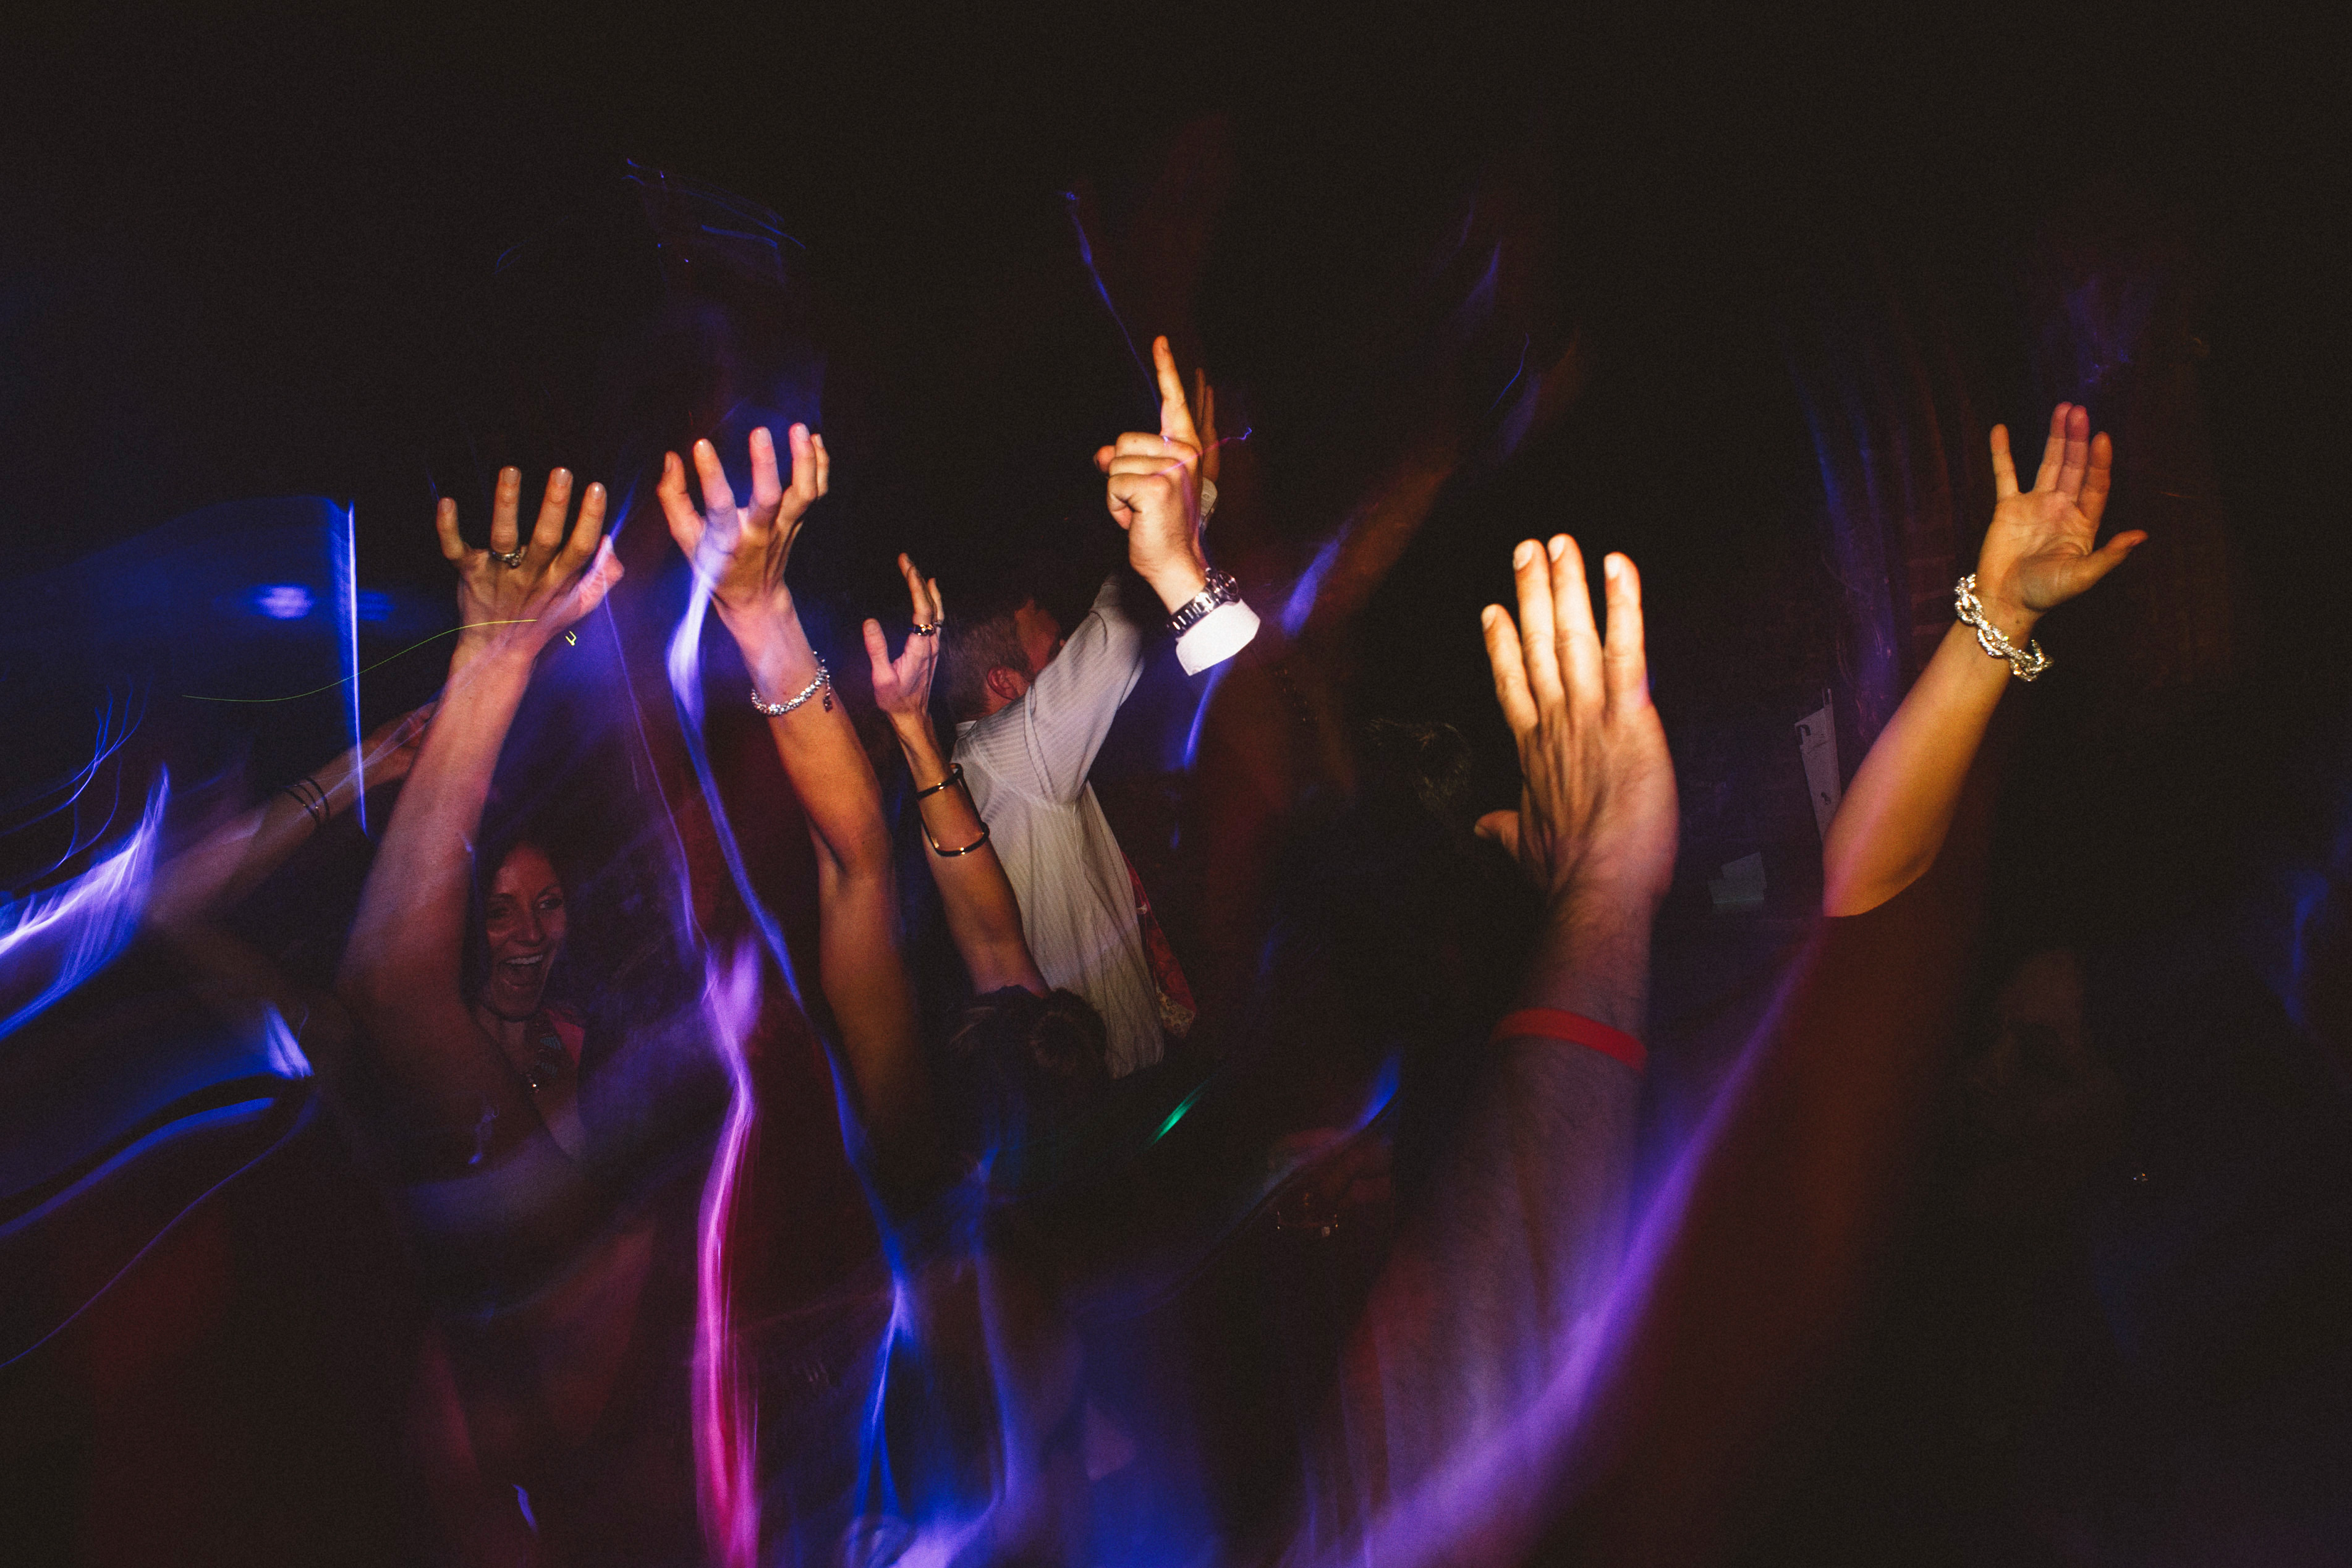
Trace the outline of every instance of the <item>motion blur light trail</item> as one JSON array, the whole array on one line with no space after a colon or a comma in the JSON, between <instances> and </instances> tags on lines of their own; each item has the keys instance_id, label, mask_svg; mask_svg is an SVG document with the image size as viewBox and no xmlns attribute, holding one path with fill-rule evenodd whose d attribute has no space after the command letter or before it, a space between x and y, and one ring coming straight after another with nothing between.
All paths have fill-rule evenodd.
<instances>
[{"instance_id":1,"label":"motion blur light trail","mask_svg":"<svg viewBox=\"0 0 2352 1568\"><path fill-rule=\"evenodd\" d=\"M13 1008L0 1021L2 1040L79 986L120 953L138 927L153 867L156 844L170 791L168 775L158 775L138 826L113 852L63 886L0 905L0 1007Z\"/></svg>"}]
</instances>

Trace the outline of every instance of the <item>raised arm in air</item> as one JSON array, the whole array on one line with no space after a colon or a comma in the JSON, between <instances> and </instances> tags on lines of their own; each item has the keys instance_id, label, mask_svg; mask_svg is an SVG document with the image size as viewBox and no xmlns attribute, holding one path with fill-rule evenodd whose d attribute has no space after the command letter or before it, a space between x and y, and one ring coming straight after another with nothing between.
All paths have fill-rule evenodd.
<instances>
[{"instance_id":1,"label":"raised arm in air","mask_svg":"<svg viewBox=\"0 0 2352 1568\"><path fill-rule=\"evenodd\" d=\"M962 779L961 765L951 765L939 744L929 706L938 663L938 632L946 616L937 581L921 576L907 555L898 557L911 600L912 625L898 658L892 660L881 623L868 619L863 628L877 704L888 719L915 783L931 874L940 894L950 931L979 996L1016 986L1043 996L1047 988L1025 941L1016 897Z\"/></svg>"},{"instance_id":2,"label":"raised arm in air","mask_svg":"<svg viewBox=\"0 0 2352 1568\"><path fill-rule=\"evenodd\" d=\"M2039 674L2032 635L2042 615L2088 590L2147 538L2144 531L2127 530L2097 548L2096 537L2112 481L2112 444L2105 433L2093 437L2087 410L2062 402L2054 411L2034 487L2020 492L2005 426L1995 425L1990 439L1998 499L1974 574L1974 592L1988 635L1957 620L1859 768L1832 824L1824 847L1824 910L1832 915L1857 915L1877 907L1914 882L1933 863L1950 827L1965 779L2014 669L2030 680ZM2025 656L2017 661L1994 652L2003 641Z\"/></svg>"},{"instance_id":3,"label":"raised arm in air","mask_svg":"<svg viewBox=\"0 0 2352 1568\"><path fill-rule=\"evenodd\" d=\"M711 588L712 604L741 651L784 770L807 818L819 869L819 979L840 1030L840 1044L865 1129L883 1162L914 1155L929 1119L929 1103L915 1048L915 1004L898 939L893 852L877 779L801 622L785 575L791 549L806 513L828 487L829 464L821 437L796 424L789 432L793 477L784 485L770 432L756 429L750 438L752 491L750 507L738 506L714 446L698 441L691 453L703 504L695 506L679 456L668 453L657 491L672 536Z\"/></svg>"}]
</instances>

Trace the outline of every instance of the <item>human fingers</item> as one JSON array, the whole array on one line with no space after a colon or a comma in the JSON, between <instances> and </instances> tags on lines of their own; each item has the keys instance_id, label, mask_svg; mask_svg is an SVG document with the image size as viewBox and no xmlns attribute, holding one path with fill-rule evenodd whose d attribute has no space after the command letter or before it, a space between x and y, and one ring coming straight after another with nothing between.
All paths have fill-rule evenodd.
<instances>
[{"instance_id":1,"label":"human fingers","mask_svg":"<svg viewBox=\"0 0 2352 1568\"><path fill-rule=\"evenodd\" d=\"M692 457L701 490L705 517L712 523L732 523L738 520L737 504L714 444L707 439L697 441L692 450Z\"/></svg>"},{"instance_id":2,"label":"human fingers","mask_svg":"<svg viewBox=\"0 0 2352 1568\"><path fill-rule=\"evenodd\" d=\"M1177 371L1172 352L1165 336L1154 338L1153 348L1154 364L1161 399L1161 434L1168 439L1197 445L1197 436L1182 382Z\"/></svg>"},{"instance_id":3,"label":"human fingers","mask_svg":"<svg viewBox=\"0 0 2352 1568\"><path fill-rule=\"evenodd\" d=\"M931 611L930 619L934 624L942 624L945 620L943 597L936 579L926 579Z\"/></svg>"},{"instance_id":4,"label":"human fingers","mask_svg":"<svg viewBox=\"0 0 2352 1568\"><path fill-rule=\"evenodd\" d=\"M561 603L561 611L550 619L558 630L593 611L604 599L613 586L625 575L625 570L613 550L610 538L601 540L589 568Z\"/></svg>"},{"instance_id":5,"label":"human fingers","mask_svg":"<svg viewBox=\"0 0 2352 1568\"><path fill-rule=\"evenodd\" d=\"M1525 540L1515 549L1514 563L1518 615L1517 623L1528 689L1536 704L1547 706L1562 702L1564 695L1559 662L1552 587L1545 549L1535 540Z\"/></svg>"},{"instance_id":6,"label":"human fingers","mask_svg":"<svg viewBox=\"0 0 2352 1568\"><path fill-rule=\"evenodd\" d=\"M814 455L815 465L815 495L821 497L829 492L829 454L822 435L812 433L809 437Z\"/></svg>"},{"instance_id":7,"label":"human fingers","mask_svg":"<svg viewBox=\"0 0 2352 1568\"><path fill-rule=\"evenodd\" d=\"M772 434L763 426L751 431L749 443L751 466L752 494L751 508L757 524L763 525L777 514L784 491L779 473L776 451Z\"/></svg>"},{"instance_id":8,"label":"human fingers","mask_svg":"<svg viewBox=\"0 0 2352 1568\"><path fill-rule=\"evenodd\" d=\"M1170 438L1154 433L1127 432L1118 437L1111 450L1116 456L1141 455L1169 457L1181 457L1185 455Z\"/></svg>"},{"instance_id":9,"label":"human fingers","mask_svg":"<svg viewBox=\"0 0 2352 1568\"><path fill-rule=\"evenodd\" d=\"M2090 423L2087 409L2076 404L2071 410L2066 425L2061 469L2057 483L2058 491L2071 499L2078 496L2083 485L2087 464L2090 441Z\"/></svg>"},{"instance_id":10,"label":"human fingers","mask_svg":"<svg viewBox=\"0 0 2352 1568\"><path fill-rule=\"evenodd\" d=\"M2063 463L2067 416L2072 405L2062 402L2053 409L2049 434L2033 488L2039 490L2053 488Z\"/></svg>"},{"instance_id":11,"label":"human fingers","mask_svg":"<svg viewBox=\"0 0 2352 1568\"><path fill-rule=\"evenodd\" d=\"M1629 558L1619 552L1604 557L1604 590L1607 605L1607 630L1604 649L1604 672L1607 695L1612 710L1627 702L1648 701L1644 625L1638 570Z\"/></svg>"},{"instance_id":12,"label":"human fingers","mask_svg":"<svg viewBox=\"0 0 2352 1568\"><path fill-rule=\"evenodd\" d=\"M1528 684L1521 643L1508 612L1499 605L1486 605L1480 616L1498 705L1515 735L1522 735L1533 728L1538 719L1535 704Z\"/></svg>"},{"instance_id":13,"label":"human fingers","mask_svg":"<svg viewBox=\"0 0 2352 1568\"><path fill-rule=\"evenodd\" d=\"M1516 810L1502 810L1483 814L1473 827L1476 837L1498 843L1507 854L1517 859L1520 831L1520 815Z\"/></svg>"},{"instance_id":14,"label":"human fingers","mask_svg":"<svg viewBox=\"0 0 2352 1568\"><path fill-rule=\"evenodd\" d=\"M607 502L607 492L602 483L592 483L583 496L581 509L562 554L562 563L566 570L577 570L582 564L593 559L603 531Z\"/></svg>"},{"instance_id":15,"label":"human fingers","mask_svg":"<svg viewBox=\"0 0 2352 1568\"><path fill-rule=\"evenodd\" d=\"M2105 546L2073 563L2067 570L2067 597L2072 598L2085 591L2124 561L2148 537L2143 530L2132 530L2116 536Z\"/></svg>"},{"instance_id":16,"label":"human fingers","mask_svg":"<svg viewBox=\"0 0 2352 1568\"><path fill-rule=\"evenodd\" d=\"M1213 387L1209 382L1204 370L1196 371L1197 396L1194 407L1196 429L1201 446L1202 474L1213 483L1216 482L1221 467L1221 444L1215 413L1215 398Z\"/></svg>"},{"instance_id":17,"label":"human fingers","mask_svg":"<svg viewBox=\"0 0 2352 1568\"><path fill-rule=\"evenodd\" d=\"M458 528L457 503L453 499L445 497L437 502L435 517L435 526L444 558L453 563L462 562L467 553Z\"/></svg>"},{"instance_id":18,"label":"human fingers","mask_svg":"<svg viewBox=\"0 0 2352 1568\"><path fill-rule=\"evenodd\" d=\"M870 677L878 700L886 690L895 686L895 669L888 652L887 638L878 622L868 618L863 622L862 631L865 646L869 657Z\"/></svg>"},{"instance_id":19,"label":"human fingers","mask_svg":"<svg viewBox=\"0 0 2352 1568\"><path fill-rule=\"evenodd\" d=\"M1605 702L1601 643L1592 612L1591 592L1579 544L1568 535L1555 535L1547 545L1553 604L1554 623L1567 693L1572 706L1598 708Z\"/></svg>"},{"instance_id":20,"label":"human fingers","mask_svg":"<svg viewBox=\"0 0 2352 1568\"><path fill-rule=\"evenodd\" d=\"M1996 499L2008 499L2020 494L2011 449L2009 434L2004 424L1997 424L1992 427L1990 437L1996 486Z\"/></svg>"},{"instance_id":21,"label":"human fingers","mask_svg":"<svg viewBox=\"0 0 2352 1568\"><path fill-rule=\"evenodd\" d=\"M819 480L820 448L804 424L795 423L788 432L792 460L792 479L786 505L794 516L803 513L824 491Z\"/></svg>"},{"instance_id":22,"label":"human fingers","mask_svg":"<svg viewBox=\"0 0 2352 1568\"><path fill-rule=\"evenodd\" d=\"M1128 455L1115 457L1103 471L1108 474L1136 474L1161 476L1172 479L1185 473L1193 457L1189 452L1168 455Z\"/></svg>"},{"instance_id":23,"label":"human fingers","mask_svg":"<svg viewBox=\"0 0 2352 1568\"><path fill-rule=\"evenodd\" d=\"M2112 485L2113 446L2109 436L2103 432L2091 438L2086 466L2076 504L2095 531L2105 509Z\"/></svg>"},{"instance_id":24,"label":"human fingers","mask_svg":"<svg viewBox=\"0 0 2352 1568\"><path fill-rule=\"evenodd\" d=\"M569 510L573 477L568 469L558 467L550 472L530 542L531 548L544 555L552 555L564 538L564 523Z\"/></svg>"},{"instance_id":25,"label":"human fingers","mask_svg":"<svg viewBox=\"0 0 2352 1568\"><path fill-rule=\"evenodd\" d=\"M926 624L930 618L928 613L929 607L923 580L908 555L901 553L897 559L909 593L911 616L916 624Z\"/></svg>"},{"instance_id":26,"label":"human fingers","mask_svg":"<svg viewBox=\"0 0 2352 1568\"><path fill-rule=\"evenodd\" d=\"M1163 473L1119 471L1110 475L1107 486L1108 503L1112 515L1124 528L1140 510L1166 500L1162 492L1171 483Z\"/></svg>"},{"instance_id":27,"label":"human fingers","mask_svg":"<svg viewBox=\"0 0 2352 1568\"><path fill-rule=\"evenodd\" d=\"M521 480L519 468L508 467L500 470L495 490L489 549L495 553L508 554L513 551L517 545L519 504Z\"/></svg>"},{"instance_id":28,"label":"human fingers","mask_svg":"<svg viewBox=\"0 0 2352 1568\"><path fill-rule=\"evenodd\" d=\"M663 472L656 492L674 540L691 561L694 558L706 524L687 489L683 463L675 452L665 453Z\"/></svg>"}]
</instances>

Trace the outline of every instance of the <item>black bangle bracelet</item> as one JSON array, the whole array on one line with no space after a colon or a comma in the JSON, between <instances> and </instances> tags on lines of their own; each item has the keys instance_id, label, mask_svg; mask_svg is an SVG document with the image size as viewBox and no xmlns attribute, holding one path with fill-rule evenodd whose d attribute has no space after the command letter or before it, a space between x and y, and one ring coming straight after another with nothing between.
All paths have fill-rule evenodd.
<instances>
[{"instance_id":1,"label":"black bangle bracelet","mask_svg":"<svg viewBox=\"0 0 2352 1568\"><path fill-rule=\"evenodd\" d=\"M324 826L327 817L328 794L311 777L306 776L300 779L281 787L278 792L292 798L312 819L315 832ZM310 794L303 792L306 785Z\"/></svg>"},{"instance_id":2,"label":"black bangle bracelet","mask_svg":"<svg viewBox=\"0 0 2352 1568\"><path fill-rule=\"evenodd\" d=\"M951 763L947 776L935 785L917 789L915 798L919 800L929 797L964 781L963 771L960 763Z\"/></svg>"},{"instance_id":3,"label":"black bangle bracelet","mask_svg":"<svg viewBox=\"0 0 2352 1568\"><path fill-rule=\"evenodd\" d=\"M978 838L969 844L958 849L945 849L940 846L925 823L923 830L926 839L932 852L942 858L955 858L973 852L989 842L991 831L984 821Z\"/></svg>"}]
</instances>

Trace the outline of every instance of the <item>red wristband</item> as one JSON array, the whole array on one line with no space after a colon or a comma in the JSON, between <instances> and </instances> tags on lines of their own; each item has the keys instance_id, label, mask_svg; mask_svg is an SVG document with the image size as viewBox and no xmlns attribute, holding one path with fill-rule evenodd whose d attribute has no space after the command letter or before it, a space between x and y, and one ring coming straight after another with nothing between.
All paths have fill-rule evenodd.
<instances>
[{"instance_id":1,"label":"red wristband","mask_svg":"<svg viewBox=\"0 0 2352 1568\"><path fill-rule=\"evenodd\" d=\"M1644 1071L1647 1051L1638 1038L1571 1011L1558 1009L1534 1008L1512 1011L1498 1021L1490 1037L1490 1043L1515 1037L1534 1037L1557 1040L1586 1047L1619 1061L1638 1073Z\"/></svg>"}]
</instances>

